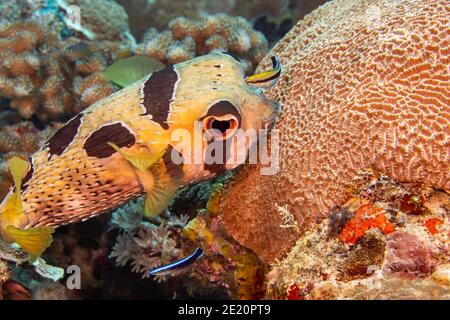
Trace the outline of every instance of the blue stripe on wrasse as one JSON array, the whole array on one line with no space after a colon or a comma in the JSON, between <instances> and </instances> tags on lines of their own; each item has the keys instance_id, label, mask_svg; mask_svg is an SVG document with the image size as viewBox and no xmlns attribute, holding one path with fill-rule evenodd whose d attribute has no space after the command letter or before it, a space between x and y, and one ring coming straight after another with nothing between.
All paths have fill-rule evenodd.
<instances>
[{"instance_id":1,"label":"blue stripe on wrasse","mask_svg":"<svg viewBox=\"0 0 450 320\"><path fill-rule=\"evenodd\" d=\"M163 273L173 271L175 270L184 268L189 266L202 256L203 256L204 252L203 251L200 247L197 247L195 251L190 255L189 256L164 266L158 267L151 270L150 269L149 275L155 276Z\"/></svg>"}]
</instances>

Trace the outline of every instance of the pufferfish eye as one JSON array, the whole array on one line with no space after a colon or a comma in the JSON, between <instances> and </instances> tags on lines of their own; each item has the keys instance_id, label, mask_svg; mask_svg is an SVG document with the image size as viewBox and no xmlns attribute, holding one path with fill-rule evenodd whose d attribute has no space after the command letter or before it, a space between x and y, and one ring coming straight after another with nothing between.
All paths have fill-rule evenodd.
<instances>
[{"instance_id":1,"label":"pufferfish eye","mask_svg":"<svg viewBox=\"0 0 450 320\"><path fill-rule=\"evenodd\" d=\"M208 110L207 115L202 119L203 125L202 129L208 139L213 140L225 140L233 136L241 126L241 122L242 118L237 108L233 104L228 101L219 101L211 106Z\"/></svg>"}]
</instances>

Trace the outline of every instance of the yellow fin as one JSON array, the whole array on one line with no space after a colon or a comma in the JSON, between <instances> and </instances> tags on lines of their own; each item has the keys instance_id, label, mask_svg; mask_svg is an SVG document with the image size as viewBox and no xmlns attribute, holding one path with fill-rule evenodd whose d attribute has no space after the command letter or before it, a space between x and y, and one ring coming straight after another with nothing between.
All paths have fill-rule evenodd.
<instances>
[{"instance_id":1,"label":"yellow fin","mask_svg":"<svg viewBox=\"0 0 450 320\"><path fill-rule=\"evenodd\" d=\"M144 210L144 216L151 217L159 215L165 209L166 209L169 203L179 189L182 184L183 178L183 170L182 165L176 165L171 160L171 155L172 149L169 145L169 147L159 161L153 166L150 169L154 179L154 184L151 190L146 190L147 193Z\"/></svg>"},{"instance_id":2,"label":"yellow fin","mask_svg":"<svg viewBox=\"0 0 450 320\"><path fill-rule=\"evenodd\" d=\"M171 200L179 189L179 187L168 189L162 189L156 188L147 194L146 197L144 209L144 215L147 217L153 217L157 216L163 212L168 206Z\"/></svg>"},{"instance_id":3,"label":"yellow fin","mask_svg":"<svg viewBox=\"0 0 450 320\"><path fill-rule=\"evenodd\" d=\"M48 227L39 227L28 229L20 229L13 226L8 226L6 229L6 233L10 239L14 242L20 245L22 249L26 251L30 256L32 261L36 260L50 245L53 239L52 237L53 229Z\"/></svg>"},{"instance_id":4,"label":"yellow fin","mask_svg":"<svg viewBox=\"0 0 450 320\"><path fill-rule=\"evenodd\" d=\"M13 178L16 189L16 192L20 193L23 178L26 174L29 169L29 163L26 161L18 157L12 157L8 162L9 167Z\"/></svg>"},{"instance_id":5,"label":"yellow fin","mask_svg":"<svg viewBox=\"0 0 450 320\"><path fill-rule=\"evenodd\" d=\"M2 222L4 225L13 223L16 217L23 213L23 209L21 200L19 195L17 192L13 192L6 202L1 213L1 218Z\"/></svg>"},{"instance_id":6,"label":"yellow fin","mask_svg":"<svg viewBox=\"0 0 450 320\"><path fill-rule=\"evenodd\" d=\"M156 59L152 58L148 56L135 56L125 59L119 60L107 68L104 72L104 76L110 81L118 85L123 88L135 82L152 73L163 69L165 66L163 63Z\"/></svg>"},{"instance_id":7,"label":"yellow fin","mask_svg":"<svg viewBox=\"0 0 450 320\"><path fill-rule=\"evenodd\" d=\"M126 152L122 150L116 145L114 143L108 142L109 147L110 146L118 152L136 168L142 171L148 170L159 158L160 160L160 155L154 153L148 152Z\"/></svg>"}]
</instances>

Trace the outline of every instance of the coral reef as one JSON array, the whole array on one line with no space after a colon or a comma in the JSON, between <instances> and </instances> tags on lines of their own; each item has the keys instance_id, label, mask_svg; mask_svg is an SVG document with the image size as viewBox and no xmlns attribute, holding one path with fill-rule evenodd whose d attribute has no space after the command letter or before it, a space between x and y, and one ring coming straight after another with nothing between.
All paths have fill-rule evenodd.
<instances>
[{"instance_id":1,"label":"coral reef","mask_svg":"<svg viewBox=\"0 0 450 320\"><path fill-rule=\"evenodd\" d=\"M109 257L114 259L117 266L126 268L130 263L132 272L140 274L142 278L150 278L149 271L158 266L172 262L185 256L194 250L192 243L196 242L204 236L206 232L211 232L204 226L202 217L197 217L188 224L188 215L178 215L172 214L168 211L161 217L152 222L143 220L144 198L138 198L113 212L109 230L119 229L119 233ZM228 297L233 296L229 289L227 277L229 270L221 264L220 253L216 250L214 255L203 258L190 267L161 274L152 278L156 281L162 283L168 282L174 296L181 297L199 297L203 296L214 297ZM189 192L185 191L176 197L181 200L189 196ZM211 246L211 243L200 242L202 246ZM187 238L193 242L186 241ZM202 235L196 236L199 232ZM198 228L199 223L202 227Z\"/></svg>"},{"instance_id":2,"label":"coral reef","mask_svg":"<svg viewBox=\"0 0 450 320\"><path fill-rule=\"evenodd\" d=\"M112 212L86 222L59 228L54 235L55 241L40 261L30 262L26 253L0 240L0 300L129 298L188 298L291 299L450 299L450 223L449 129L450 79L448 3L444 0L396 0L335 0L306 15L327 0L197 0L177 1L155 0L2 0L0 4L0 202L13 183L6 163L13 156L28 158L70 117L118 89L105 78L103 71L116 60L134 54L147 55L171 65L214 51L226 51L241 60L247 73L268 69L272 53L280 57L283 70L280 80L266 95L284 105L284 112L277 126L281 137L280 170L273 176L260 176L261 165L246 166L236 173L182 189L161 216L147 220L143 217L143 199L139 198ZM151 277L147 271L191 254L197 245L204 250L204 255L187 268ZM81 274L81 290L72 290L67 286L68 274L61 278L69 266L79 266ZM70 4L81 9L81 24L74 23L69 16ZM305 17L279 42L297 20ZM140 40L138 46L131 33Z\"/></svg>"},{"instance_id":3,"label":"coral reef","mask_svg":"<svg viewBox=\"0 0 450 320\"><path fill-rule=\"evenodd\" d=\"M267 298L292 299L448 299L450 295L448 265L450 258L448 245L450 240L449 225L450 199L445 192L416 185L401 184L383 177L366 174L357 184L360 188L343 206L334 210L330 217L317 224L303 235L285 258L275 264L267 276L268 283ZM363 220L357 220L362 227L362 235L354 244L339 236L346 226L359 224L352 217L343 224L336 223L345 215L355 217L362 212L367 212L368 208L383 208L383 214L396 230L385 235L377 224L367 228ZM423 213L419 215L401 210L402 202L411 197L424 199L418 206ZM423 222L432 217L441 219L446 222L437 227L437 233L430 234Z\"/></svg>"},{"instance_id":4,"label":"coral reef","mask_svg":"<svg viewBox=\"0 0 450 320\"><path fill-rule=\"evenodd\" d=\"M171 19L182 16L191 19L199 19L205 15L224 13L231 15L239 15L250 20L263 14L271 16L277 16L283 13L287 7L289 1L285 0L185 0L181 2L168 1L164 0L117 0L123 6L129 15L131 23L130 27L133 33L137 38L141 38L145 31L152 27L163 30Z\"/></svg>"},{"instance_id":5,"label":"coral reef","mask_svg":"<svg viewBox=\"0 0 450 320\"><path fill-rule=\"evenodd\" d=\"M194 20L183 17L179 17L170 21L168 27L170 28L159 33L154 27L148 30L144 36L143 42L137 46L136 53L143 55L148 55L167 63L174 64L205 54L216 51L230 52L240 59L247 72L251 72L261 60L267 52L268 48L268 43L264 36L261 32L255 31L247 20L241 17L235 17L224 14L204 16L201 20Z\"/></svg>"},{"instance_id":6,"label":"coral reef","mask_svg":"<svg viewBox=\"0 0 450 320\"><path fill-rule=\"evenodd\" d=\"M204 257L196 263L194 276L196 281L200 283L204 283L206 278L207 283L219 289L225 290L225 296L229 298L240 299L259 299L263 297L265 290L264 275L266 271L265 266L255 254L246 248L241 246L228 235L215 214L211 212L213 204L209 202L208 207L210 212L203 210L184 228L183 235L189 240L197 244L206 252ZM199 291L204 292L204 289Z\"/></svg>"},{"instance_id":7,"label":"coral reef","mask_svg":"<svg viewBox=\"0 0 450 320\"><path fill-rule=\"evenodd\" d=\"M36 116L42 121L46 121L72 115L94 102L111 94L114 90L113 86L102 76L101 72L107 65L106 58L102 57L101 50L107 50L106 44L96 45L97 51L84 59L71 58L65 48L71 46L71 42L63 43L56 34L46 32L45 28L32 20L20 22L5 23L0 26L0 81L0 95L7 98L11 99L10 105L12 109L17 109L22 117L26 119ZM112 49L112 45L107 47Z\"/></svg>"},{"instance_id":8,"label":"coral reef","mask_svg":"<svg viewBox=\"0 0 450 320\"><path fill-rule=\"evenodd\" d=\"M1 63L0 72L0 95L11 99L11 107L18 110L23 118L29 119L36 113L43 119L56 118L61 116L72 108L72 103L67 80L71 76L70 67L61 57L58 39L55 35L47 33L39 24L31 22L4 23L0 28L0 59Z\"/></svg>"},{"instance_id":9,"label":"coral reef","mask_svg":"<svg viewBox=\"0 0 450 320\"><path fill-rule=\"evenodd\" d=\"M280 169L275 175L265 176L260 174L261 165L247 166L240 170L224 190L220 200L220 218L231 235L241 244L255 251L260 258L269 264L289 252L299 236L330 215L332 209L346 201L351 194L353 178L366 169L374 169L397 181L423 184L446 190L450 189L449 137L448 132L450 113L448 83L450 79L448 33L450 33L447 1L369 1L337 0L325 4L300 21L275 47L260 66L263 71L270 65L269 56L275 54L280 58L283 71L280 80L266 95L283 104L283 113L276 127L280 135ZM301 233L279 226L284 223L277 207L286 207L296 219Z\"/></svg>"}]
</instances>

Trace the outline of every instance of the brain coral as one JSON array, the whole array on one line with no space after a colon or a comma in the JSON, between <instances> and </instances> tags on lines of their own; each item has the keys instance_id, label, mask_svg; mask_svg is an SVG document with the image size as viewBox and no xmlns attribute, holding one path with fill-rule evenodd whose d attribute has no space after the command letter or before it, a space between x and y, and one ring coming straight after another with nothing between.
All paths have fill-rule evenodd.
<instances>
[{"instance_id":1,"label":"brain coral","mask_svg":"<svg viewBox=\"0 0 450 320\"><path fill-rule=\"evenodd\" d=\"M379 171L400 182L417 182L446 190L450 189L449 153L450 111L450 6L447 0L420 1L406 0L393 1L389 0L337 0L325 4L300 21L272 51L280 57L284 71L276 86L266 94L269 98L280 101L285 109L277 127L280 133L280 170L273 176L260 175L260 166L248 166L239 172L220 195L218 211L227 230L242 244L252 249L266 262L271 262L280 257L290 249L298 235L287 228L281 228L284 219L277 208L284 207L295 216L301 235L313 224L328 216L331 209L348 199L353 178L365 169Z\"/></svg>"}]
</instances>

